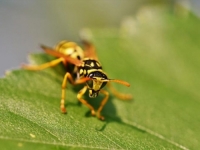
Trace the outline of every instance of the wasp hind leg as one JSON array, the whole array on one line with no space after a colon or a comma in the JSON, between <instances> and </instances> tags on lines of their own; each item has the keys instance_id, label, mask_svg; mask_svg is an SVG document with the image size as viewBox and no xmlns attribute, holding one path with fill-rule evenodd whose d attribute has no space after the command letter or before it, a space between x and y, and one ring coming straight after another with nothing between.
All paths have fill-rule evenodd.
<instances>
[{"instance_id":1,"label":"wasp hind leg","mask_svg":"<svg viewBox=\"0 0 200 150\"><path fill-rule=\"evenodd\" d=\"M23 69L35 71L46 69L46 68L55 66L60 63L63 62L64 62L64 58L60 58L53 60L49 62L39 65L29 65L23 64L22 67Z\"/></svg>"},{"instance_id":2,"label":"wasp hind leg","mask_svg":"<svg viewBox=\"0 0 200 150\"><path fill-rule=\"evenodd\" d=\"M110 84L112 83L108 83L108 86L107 86L113 95L121 100L132 100L133 98L131 94L125 94L118 91Z\"/></svg>"}]
</instances>

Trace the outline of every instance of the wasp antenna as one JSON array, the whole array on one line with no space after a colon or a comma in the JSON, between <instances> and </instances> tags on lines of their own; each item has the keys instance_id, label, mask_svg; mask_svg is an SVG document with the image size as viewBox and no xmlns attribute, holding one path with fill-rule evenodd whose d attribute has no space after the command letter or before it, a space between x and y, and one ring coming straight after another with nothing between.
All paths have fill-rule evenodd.
<instances>
[{"instance_id":1,"label":"wasp antenna","mask_svg":"<svg viewBox=\"0 0 200 150\"><path fill-rule=\"evenodd\" d=\"M105 82L109 82L111 80L109 79L101 79L101 81Z\"/></svg>"},{"instance_id":2,"label":"wasp antenna","mask_svg":"<svg viewBox=\"0 0 200 150\"><path fill-rule=\"evenodd\" d=\"M130 85L128 82L120 80L114 79L110 79L109 81L115 82L126 86L129 87Z\"/></svg>"}]
</instances>

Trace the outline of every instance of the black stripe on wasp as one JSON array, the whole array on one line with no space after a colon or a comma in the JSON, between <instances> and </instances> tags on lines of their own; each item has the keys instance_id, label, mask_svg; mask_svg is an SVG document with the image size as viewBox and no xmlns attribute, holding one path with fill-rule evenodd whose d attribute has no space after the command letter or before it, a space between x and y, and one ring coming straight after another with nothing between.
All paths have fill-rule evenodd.
<instances>
[{"instance_id":1,"label":"black stripe on wasp","mask_svg":"<svg viewBox=\"0 0 200 150\"><path fill-rule=\"evenodd\" d=\"M107 102L109 97L109 93L105 90L101 89L107 85L111 92L117 97L122 100L129 100L133 97L129 94L124 94L119 92L113 88L110 84L110 82L115 82L129 87L130 85L129 83L121 80L113 79L109 79L105 72L102 69L102 67L98 60L95 50L95 47L89 42L83 41L84 48L85 46L84 52L81 47L76 44L76 43L68 41L61 41L56 45L54 49L48 47L43 45L41 47L46 53L55 57L56 59L46 63L39 65L31 66L33 65L23 65L22 67L27 70L34 70L32 71L42 70L46 68L55 66L59 64L59 63L63 63L66 69L66 72L64 76L62 84L61 101L60 108L62 113L67 113L65 106L66 91L65 91L67 84L67 80L73 85L81 84L85 83L82 89L78 92L77 97L80 102L85 105L90 109L93 116L97 115L100 120L104 120L104 118L101 114L102 109ZM105 96L101 102L99 108L95 111L94 107L90 104L86 100L82 98L88 89L89 93L89 97L93 98L97 97L99 93L103 94Z\"/></svg>"}]
</instances>

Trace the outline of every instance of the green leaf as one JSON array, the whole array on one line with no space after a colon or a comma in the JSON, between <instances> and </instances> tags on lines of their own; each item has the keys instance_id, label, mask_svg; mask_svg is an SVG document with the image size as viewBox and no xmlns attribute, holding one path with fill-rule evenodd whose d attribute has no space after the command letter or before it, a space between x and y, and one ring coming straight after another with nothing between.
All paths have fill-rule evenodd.
<instances>
[{"instance_id":1,"label":"green leaf","mask_svg":"<svg viewBox=\"0 0 200 150\"><path fill-rule=\"evenodd\" d=\"M61 85L64 73L65 73L61 65L41 71L33 72L25 70L16 70L8 72L5 78L0 79L0 141L1 149L111 149L199 149L200 132L199 128L200 116L200 96L199 92L200 86L200 61L199 40L200 30L198 30L200 23L199 19L191 15L187 18L179 17L166 13L156 11L149 9L151 16L140 12L137 19L130 18L124 21L119 29L95 29L91 30L94 44L96 45L99 59L110 78L122 79L131 83L131 87L129 88L117 84L113 84L118 90L126 93L130 93L134 95L134 101L122 101L111 95L109 101L104 108L102 112L107 121L101 121L94 117L90 117L88 108L78 102L76 98L77 93L80 87L76 88L68 84L66 90L67 96L66 105L68 113L65 115L60 113L60 106ZM54 59L46 54L34 54L29 57L32 63L40 64ZM102 96L96 99L89 99L89 102L96 106L100 103ZM146 19L141 19L144 14Z\"/></svg>"}]
</instances>

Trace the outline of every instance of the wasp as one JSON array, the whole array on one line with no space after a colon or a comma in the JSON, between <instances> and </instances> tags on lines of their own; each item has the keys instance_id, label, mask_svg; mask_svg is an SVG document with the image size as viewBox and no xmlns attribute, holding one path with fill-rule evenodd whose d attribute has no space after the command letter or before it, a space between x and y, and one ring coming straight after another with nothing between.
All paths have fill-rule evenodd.
<instances>
[{"instance_id":1,"label":"wasp","mask_svg":"<svg viewBox=\"0 0 200 150\"><path fill-rule=\"evenodd\" d=\"M66 89L67 84L68 80L72 85L85 84L81 90L77 93L77 98L81 103L85 105L90 109L93 116L97 115L100 120L104 120L104 116L101 115L101 111L107 102L109 97L109 93L102 88L108 85L112 93L120 99L125 100L129 100L133 97L129 94L124 94L117 91L110 85L110 82L115 82L129 87L130 85L129 83L121 80L113 79L109 79L105 72L104 72L96 54L94 45L87 41L83 41L84 50L78 45L74 42L68 41L61 41L53 48L48 47L43 45L40 46L46 53L55 57L56 59L46 63L39 65L22 65L23 68L27 70L32 70L34 71L41 70L58 65L59 63L63 63L66 69L66 72L63 79L62 86L61 97L60 108L62 113L66 113L67 111L65 107ZM90 98L96 98L100 93L104 95L104 97L100 104L99 108L95 111L94 107L90 104L86 100L82 98L88 89Z\"/></svg>"}]
</instances>

